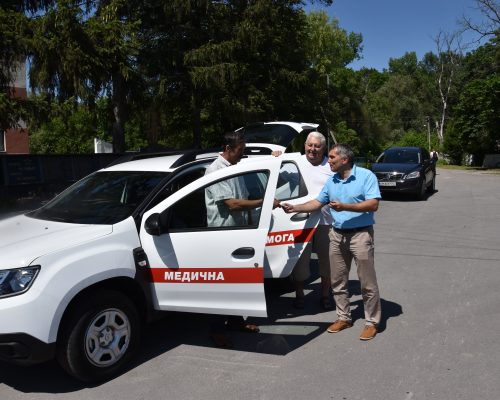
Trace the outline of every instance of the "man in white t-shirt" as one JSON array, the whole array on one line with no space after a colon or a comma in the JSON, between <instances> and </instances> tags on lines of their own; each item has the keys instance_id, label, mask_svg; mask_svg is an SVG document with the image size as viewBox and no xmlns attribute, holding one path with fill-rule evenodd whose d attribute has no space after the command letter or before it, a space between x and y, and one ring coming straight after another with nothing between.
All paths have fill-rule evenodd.
<instances>
[{"instance_id":1,"label":"man in white t-shirt","mask_svg":"<svg viewBox=\"0 0 500 400\"><path fill-rule=\"evenodd\" d=\"M310 258L313 248L318 256L319 273L321 280L321 297L320 304L323 309L328 310L334 308L330 301L331 283L331 279L329 255L329 236L328 234L332 224L332 218L327 205L321 211L321 217L317 228L313 236L312 242L307 246L292 273L292 280L294 281L296 292L296 297L294 301L294 307L300 309L304 307L304 282L310 277ZM315 196L319 194L329 177L333 175L326 156L325 155L327 145L325 137L319 132L314 131L309 133L305 143L305 153L303 157L307 160L307 185L311 190L311 194Z\"/></svg>"}]
</instances>

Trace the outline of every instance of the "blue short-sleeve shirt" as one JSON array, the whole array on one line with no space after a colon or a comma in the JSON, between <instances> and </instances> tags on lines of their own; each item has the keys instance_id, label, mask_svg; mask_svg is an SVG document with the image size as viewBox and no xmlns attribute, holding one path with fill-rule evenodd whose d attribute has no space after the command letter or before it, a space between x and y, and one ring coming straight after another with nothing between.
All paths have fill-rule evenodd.
<instances>
[{"instance_id":1,"label":"blue short-sleeve shirt","mask_svg":"<svg viewBox=\"0 0 500 400\"><path fill-rule=\"evenodd\" d=\"M324 204L333 201L337 201L345 203L359 203L366 200L373 199L380 199L381 197L379 186L376 176L370 170L353 165L349 178L343 180L338 173L329 178L316 200ZM329 209L334 221L332 225L336 228L347 229L369 226L374 224L374 212L365 212L337 211Z\"/></svg>"}]
</instances>

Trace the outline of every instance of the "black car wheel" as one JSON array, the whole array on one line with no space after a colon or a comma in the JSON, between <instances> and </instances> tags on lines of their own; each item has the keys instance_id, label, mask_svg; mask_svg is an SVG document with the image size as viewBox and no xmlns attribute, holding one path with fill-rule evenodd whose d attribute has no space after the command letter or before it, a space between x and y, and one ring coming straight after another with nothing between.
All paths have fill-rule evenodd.
<instances>
[{"instance_id":1,"label":"black car wheel","mask_svg":"<svg viewBox=\"0 0 500 400\"><path fill-rule=\"evenodd\" d=\"M422 200L425 196L427 188L426 181L424 177L421 182L417 192L416 193L416 199L418 200Z\"/></svg>"},{"instance_id":2,"label":"black car wheel","mask_svg":"<svg viewBox=\"0 0 500 400\"><path fill-rule=\"evenodd\" d=\"M71 375L84 382L96 382L109 379L117 375L129 361L137 350L140 340L140 318L134 303L121 293L116 291L106 290L88 296L73 309L69 318L63 327L57 350L57 358L62 367Z\"/></svg>"},{"instance_id":3,"label":"black car wheel","mask_svg":"<svg viewBox=\"0 0 500 400\"><path fill-rule=\"evenodd\" d=\"M435 191L436 180L436 176L434 175L430 185L427 188L427 193L434 193Z\"/></svg>"}]
</instances>

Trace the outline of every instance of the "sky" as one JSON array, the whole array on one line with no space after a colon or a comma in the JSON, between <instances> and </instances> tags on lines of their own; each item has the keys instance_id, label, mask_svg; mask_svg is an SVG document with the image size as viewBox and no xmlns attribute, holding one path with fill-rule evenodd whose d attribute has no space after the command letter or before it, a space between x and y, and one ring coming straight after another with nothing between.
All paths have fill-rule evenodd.
<instances>
[{"instance_id":1,"label":"sky","mask_svg":"<svg viewBox=\"0 0 500 400\"><path fill-rule=\"evenodd\" d=\"M363 67L374 68L380 71L388 68L388 62L390 58L400 58L407 52L415 51L419 60L429 51L437 52L434 39L440 31L447 32L453 32L459 29L458 21L463 15L467 15L480 22L482 17L475 7L475 0L334 0L331 7L318 6L308 7L309 10L325 10L330 17L336 17L339 21L340 27L348 32L361 33L363 37L362 59L356 61L348 66L356 70ZM472 42L475 37L470 33L465 35L466 41Z\"/></svg>"}]
</instances>

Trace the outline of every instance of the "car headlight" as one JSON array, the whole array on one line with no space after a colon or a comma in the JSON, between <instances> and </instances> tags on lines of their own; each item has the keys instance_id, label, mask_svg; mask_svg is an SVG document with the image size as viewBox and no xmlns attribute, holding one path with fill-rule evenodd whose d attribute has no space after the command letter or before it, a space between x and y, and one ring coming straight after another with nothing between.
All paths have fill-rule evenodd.
<instances>
[{"instance_id":1,"label":"car headlight","mask_svg":"<svg viewBox=\"0 0 500 400\"><path fill-rule=\"evenodd\" d=\"M414 171L406 175L404 179L410 179L419 178L420 176L420 171Z\"/></svg>"},{"instance_id":2,"label":"car headlight","mask_svg":"<svg viewBox=\"0 0 500 400\"><path fill-rule=\"evenodd\" d=\"M30 288L36 277L40 269L40 265L20 268L0 271L0 298L13 296L24 293Z\"/></svg>"}]
</instances>

